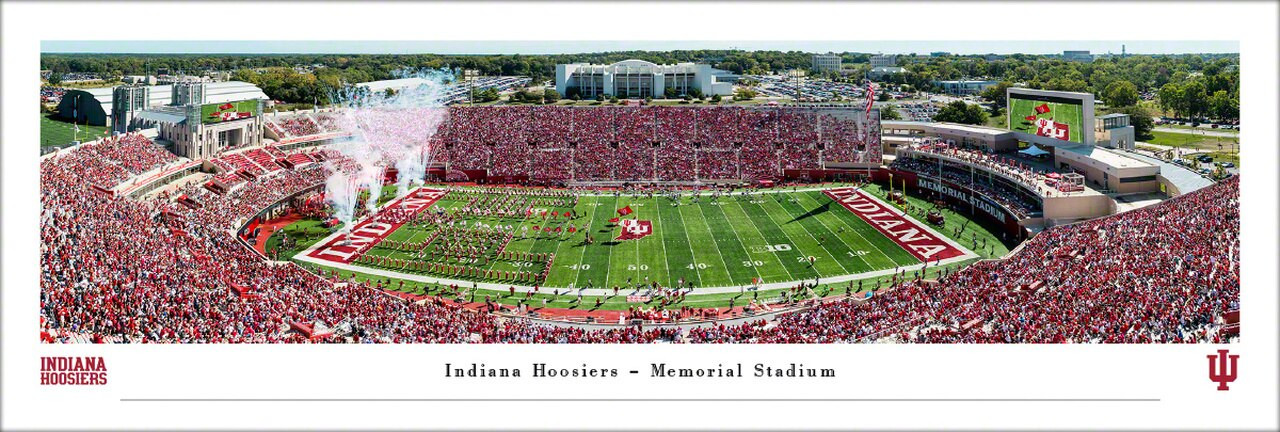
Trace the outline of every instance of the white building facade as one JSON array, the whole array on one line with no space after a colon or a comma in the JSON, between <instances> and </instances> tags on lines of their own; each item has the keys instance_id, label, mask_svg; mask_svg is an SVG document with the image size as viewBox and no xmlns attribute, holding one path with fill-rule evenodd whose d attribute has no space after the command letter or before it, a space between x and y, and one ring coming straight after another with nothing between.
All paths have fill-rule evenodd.
<instances>
[{"instance_id":1,"label":"white building facade","mask_svg":"<svg viewBox=\"0 0 1280 432\"><path fill-rule=\"evenodd\" d=\"M663 97L667 89L673 89L677 95L684 95L695 89L708 96L715 95L727 96L733 94L733 83L737 81L738 76L726 71L715 69L706 64L682 63L671 65L661 65L641 60L632 59L606 65L580 63L572 64L560 64L556 66L556 91L565 96L576 94L583 98L594 98L598 96L625 98Z\"/></svg>"},{"instance_id":2,"label":"white building facade","mask_svg":"<svg viewBox=\"0 0 1280 432\"><path fill-rule=\"evenodd\" d=\"M815 71L824 72L839 72L842 67L842 57L838 54L829 53L825 54L816 54L812 56L812 67Z\"/></svg>"}]
</instances>

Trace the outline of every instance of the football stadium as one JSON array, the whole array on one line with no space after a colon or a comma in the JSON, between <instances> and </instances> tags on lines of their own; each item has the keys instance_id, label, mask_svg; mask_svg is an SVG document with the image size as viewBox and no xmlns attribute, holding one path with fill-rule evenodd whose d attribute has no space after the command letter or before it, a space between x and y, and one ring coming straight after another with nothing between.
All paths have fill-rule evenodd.
<instances>
[{"instance_id":1,"label":"football stadium","mask_svg":"<svg viewBox=\"0 0 1280 432\"><path fill-rule=\"evenodd\" d=\"M1227 342L1239 337L1239 187L1237 178L1212 179L1175 164L1133 153L1127 117L1094 118L1092 94L1010 88L1007 129L944 123L884 121L872 104L659 105L637 99L610 106L470 104L435 73L393 83L368 83L349 100L304 110L267 112L265 95L250 83L178 83L165 86L124 85L76 100L76 111L101 110L111 135L60 149L41 157L41 339L47 342L172 343L1130 343ZM601 86L662 85L682 68L612 69L607 81L591 82L590 68L559 84ZM721 73L700 78L711 86L728 77Z\"/></svg>"}]
</instances>

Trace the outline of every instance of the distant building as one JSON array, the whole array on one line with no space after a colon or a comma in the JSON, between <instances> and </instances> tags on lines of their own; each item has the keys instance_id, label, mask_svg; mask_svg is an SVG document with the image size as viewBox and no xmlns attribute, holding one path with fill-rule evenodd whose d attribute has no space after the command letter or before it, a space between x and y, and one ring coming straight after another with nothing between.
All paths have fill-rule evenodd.
<instances>
[{"instance_id":1,"label":"distant building","mask_svg":"<svg viewBox=\"0 0 1280 432\"><path fill-rule=\"evenodd\" d=\"M870 65L872 68L883 67L896 67L896 55L875 55L870 58Z\"/></svg>"},{"instance_id":2,"label":"distant building","mask_svg":"<svg viewBox=\"0 0 1280 432\"><path fill-rule=\"evenodd\" d=\"M680 94L687 94L691 90L697 89L704 95L731 95L738 76L726 71L715 69L707 64L681 63L670 65L660 65L646 61L633 59L606 65L580 63L572 64L560 64L556 66L556 89L562 96L577 94L584 98L594 98L598 96L626 98L662 97L669 88Z\"/></svg>"},{"instance_id":3,"label":"distant building","mask_svg":"<svg viewBox=\"0 0 1280 432\"><path fill-rule=\"evenodd\" d=\"M933 81L934 84L942 88L943 92L952 95L972 95L980 93L984 90L997 84L995 81L947 80L945 81Z\"/></svg>"},{"instance_id":4,"label":"distant building","mask_svg":"<svg viewBox=\"0 0 1280 432\"><path fill-rule=\"evenodd\" d=\"M887 76L895 74L904 73L906 68L895 66L884 66L882 67L873 67L868 73L868 77L872 79L880 79Z\"/></svg>"},{"instance_id":5,"label":"distant building","mask_svg":"<svg viewBox=\"0 0 1280 432\"><path fill-rule=\"evenodd\" d=\"M951 55L951 53L943 51L937 51L935 52L931 52L930 55L932 57L940 57L947 56Z\"/></svg>"},{"instance_id":6,"label":"distant building","mask_svg":"<svg viewBox=\"0 0 1280 432\"><path fill-rule=\"evenodd\" d=\"M985 55L985 60L988 61L995 61L1004 60L1006 56L997 54L989 54Z\"/></svg>"},{"instance_id":7,"label":"distant building","mask_svg":"<svg viewBox=\"0 0 1280 432\"><path fill-rule=\"evenodd\" d=\"M1063 52L1062 57L1066 60L1071 61L1088 62L1092 62L1094 58L1093 57L1088 50L1078 50L1076 51L1068 50Z\"/></svg>"},{"instance_id":8,"label":"distant building","mask_svg":"<svg viewBox=\"0 0 1280 432\"><path fill-rule=\"evenodd\" d=\"M122 82L129 84L134 84L157 85L157 77L153 76L130 75L122 77Z\"/></svg>"},{"instance_id":9,"label":"distant building","mask_svg":"<svg viewBox=\"0 0 1280 432\"><path fill-rule=\"evenodd\" d=\"M812 68L817 71L822 72L839 72L842 67L842 55L831 53L826 54L816 54L812 56Z\"/></svg>"}]
</instances>

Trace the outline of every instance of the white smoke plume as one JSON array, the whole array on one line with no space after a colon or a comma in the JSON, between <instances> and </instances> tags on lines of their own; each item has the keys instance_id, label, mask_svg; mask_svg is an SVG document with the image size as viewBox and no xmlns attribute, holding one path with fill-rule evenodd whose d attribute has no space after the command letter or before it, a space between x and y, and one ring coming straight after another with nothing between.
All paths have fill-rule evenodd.
<instances>
[{"instance_id":1,"label":"white smoke plume","mask_svg":"<svg viewBox=\"0 0 1280 432\"><path fill-rule=\"evenodd\" d=\"M442 100L453 75L445 70L424 70L420 71L401 71L395 74L397 79L414 79L410 87L391 92L371 91L363 87L347 89L334 96L333 100L340 108L337 112L326 114L333 117L338 128L352 134L352 140L333 145L345 157L327 163L332 173L326 182L326 199L334 208L334 216L349 227L355 215L361 192L368 191L365 208L374 212L381 194L385 170L394 167L398 172L396 196L403 196L411 188L424 182L426 168L430 165L433 150L430 139L448 114Z\"/></svg>"}]
</instances>

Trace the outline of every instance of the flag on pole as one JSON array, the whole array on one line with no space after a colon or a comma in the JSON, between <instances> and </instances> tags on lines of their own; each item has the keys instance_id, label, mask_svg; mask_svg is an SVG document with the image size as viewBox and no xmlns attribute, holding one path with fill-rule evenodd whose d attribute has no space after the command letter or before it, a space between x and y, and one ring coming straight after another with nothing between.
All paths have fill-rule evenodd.
<instances>
[{"instance_id":1,"label":"flag on pole","mask_svg":"<svg viewBox=\"0 0 1280 432\"><path fill-rule=\"evenodd\" d=\"M867 89L867 103L865 109L865 113L867 118L869 119L869 115L873 105L875 92L872 83L868 82Z\"/></svg>"}]
</instances>

